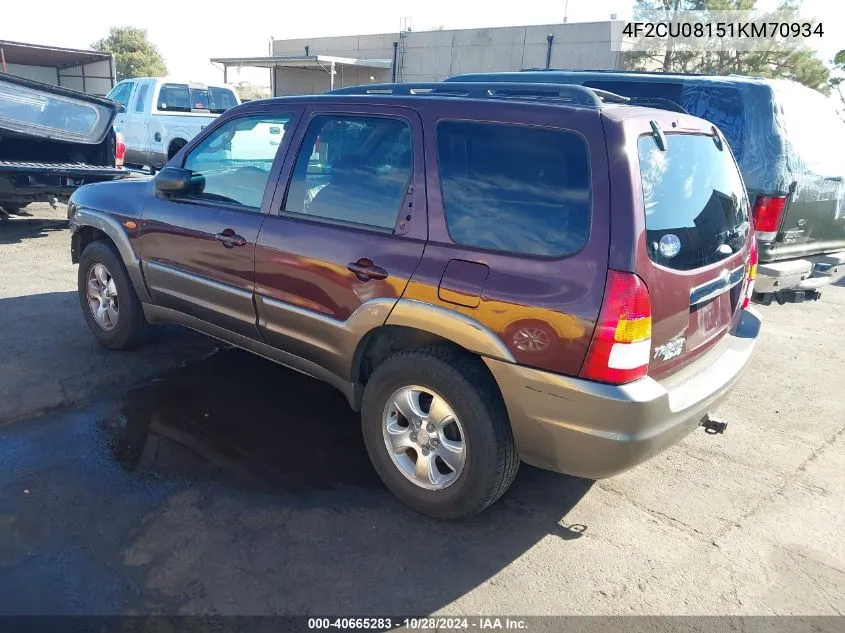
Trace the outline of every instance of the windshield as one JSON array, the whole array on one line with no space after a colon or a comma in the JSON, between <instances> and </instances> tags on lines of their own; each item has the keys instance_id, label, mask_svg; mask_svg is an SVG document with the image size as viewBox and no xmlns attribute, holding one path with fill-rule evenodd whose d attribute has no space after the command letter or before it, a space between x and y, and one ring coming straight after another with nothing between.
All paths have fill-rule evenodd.
<instances>
[{"instance_id":1,"label":"windshield","mask_svg":"<svg viewBox=\"0 0 845 633\"><path fill-rule=\"evenodd\" d=\"M729 257L743 248L750 228L746 192L734 161L726 146L720 149L711 135L667 134L667 150L662 152L651 135L642 136L637 140L644 201L648 256L657 263L678 270L687 270L705 266Z\"/></svg>"},{"instance_id":2,"label":"windshield","mask_svg":"<svg viewBox=\"0 0 845 633\"><path fill-rule=\"evenodd\" d=\"M217 115L237 105L237 100L232 90L227 88L192 86L185 84L163 84L160 90L157 106L159 110L171 112L189 112L197 110L206 110Z\"/></svg>"}]
</instances>

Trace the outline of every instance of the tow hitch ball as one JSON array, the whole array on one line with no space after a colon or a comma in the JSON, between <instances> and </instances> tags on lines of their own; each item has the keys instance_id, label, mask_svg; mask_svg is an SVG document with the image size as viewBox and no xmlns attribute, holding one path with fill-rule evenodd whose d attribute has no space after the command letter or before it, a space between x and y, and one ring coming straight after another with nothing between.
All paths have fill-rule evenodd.
<instances>
[{"instance_id":1,"label":"tow hitch ball","mask_svg":"<svg viewBox=\"0 0 845 633\"><path fill-rule=\"evenodd\" d=\"M704 427L706 433L711 434L723 434L728 424L726 420L713 416L708 413L701 420L699 425Z\"/></svg>"}]
</instances>

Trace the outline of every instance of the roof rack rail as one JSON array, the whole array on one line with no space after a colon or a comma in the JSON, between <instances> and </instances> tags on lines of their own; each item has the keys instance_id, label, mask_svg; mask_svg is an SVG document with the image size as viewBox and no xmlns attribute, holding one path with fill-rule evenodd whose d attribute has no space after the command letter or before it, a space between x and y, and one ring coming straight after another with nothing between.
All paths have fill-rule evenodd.
<instances>
[{"instance_id":1,"label":"roof rack rail","mask_svg":"<svg viewBox=\"0 0 845 633\"><path fill-rule=\"evenodd\" d=\"M326 94L365 95L421 96L434 96L488 99L514 99L547 100L597 108L603 105L602 101L622 103L627 102L627 98L613 93L572 84L560 84L513 82L457 82L446 82L393 83L361 85L331 90Z\"/></svg>"},{"instance_id":2,"label":"roof rack rail","mask_svg":"<svg viewBox=\"0 0 845 633\"><path fill-rule=\"evenodd\" d=\"M562 72L585 73L624 74L634 74L664 76L687 76L691 77L700 76L709 76L701 73L676 71L659 71L637 70L609 69L575 68L553 68L535 67L533 68L526 68L514 72Z\"/></svg>"}]
</instances>

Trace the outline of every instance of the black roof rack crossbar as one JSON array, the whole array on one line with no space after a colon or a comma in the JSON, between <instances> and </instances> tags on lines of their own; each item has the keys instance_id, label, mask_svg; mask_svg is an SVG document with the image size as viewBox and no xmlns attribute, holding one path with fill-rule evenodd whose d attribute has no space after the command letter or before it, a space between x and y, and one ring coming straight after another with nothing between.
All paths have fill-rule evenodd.
<instances>
[{"instance_id":1,"label":"black roof rack crossbar","mask_svg":"<svg viewBox=\"0 0 845 633\"><path fill-rule=\"evenodd\" d=\"M624 97L578 85L513 82L422 82L418 83L394 83L359 85L332 90L327 94L364 95L422 96L436 96L490 99L529 99L558 101L577 105L597 108L602 105L602 96L606 101L626 102Z\"/></svg>"}]
</instances>

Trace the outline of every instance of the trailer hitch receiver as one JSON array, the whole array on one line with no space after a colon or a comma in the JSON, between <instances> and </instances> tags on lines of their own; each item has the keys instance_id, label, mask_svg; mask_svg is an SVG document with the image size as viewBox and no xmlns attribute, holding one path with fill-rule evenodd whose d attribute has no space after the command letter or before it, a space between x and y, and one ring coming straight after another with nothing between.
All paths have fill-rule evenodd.
<instances>
[{"instance_id":1,"label":"trailer hitch receiver","mask_svg":"<svg viewBox=\"0 0 845 633\"><path fill-rule=\"evenodd\" d=\"M716 417L708 413L701 420L699 425L704 427L706 433L711 434L723 434L727 428L728 422L721 418Z\"/></svg>"}]
</instances>

